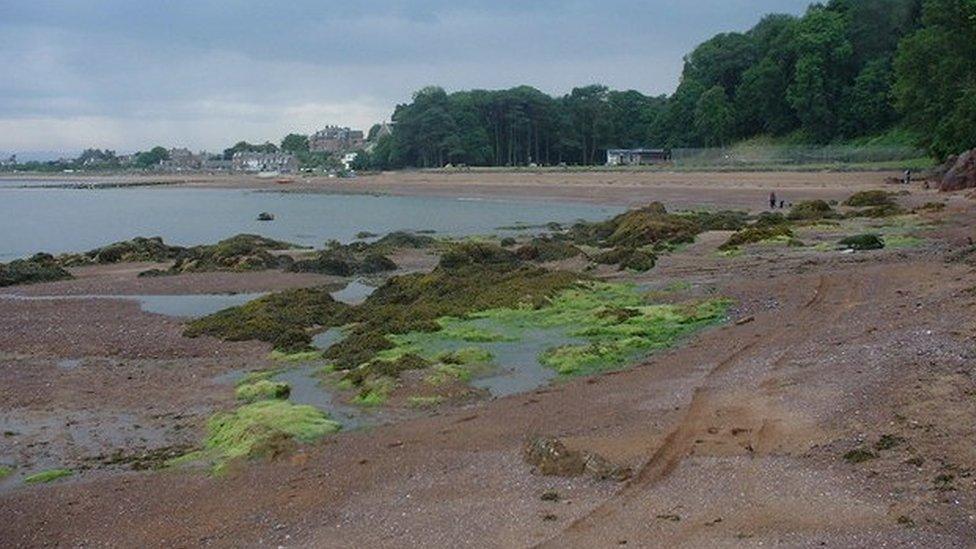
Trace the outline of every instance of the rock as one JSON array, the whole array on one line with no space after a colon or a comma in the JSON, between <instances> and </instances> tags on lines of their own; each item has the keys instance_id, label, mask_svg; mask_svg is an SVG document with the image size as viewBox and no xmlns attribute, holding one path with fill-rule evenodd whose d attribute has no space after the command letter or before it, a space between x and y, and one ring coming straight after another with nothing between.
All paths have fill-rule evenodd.
<instances>
[{"instance_id":1,"label":"rock","mask_svg":"<svg viewBox=\"0 0 976 549\"><path fill-rule=\"evenodd\" d=\"M628 468L619 467L600 455L592 452L570 450L559 439L547 437L539 437L529 442L524 449L524 461L533 466L536 473L548 476L572 477L587 474L599 480L609 480L622 481L631 477L632 471Z\"/></svg>"},{"instance_id":2,"label":"rock","mask_svg":"<svg viewBox=\"0 0 976 549\"><path fill-rule=\"evenodd\" d=\"M257 220L262 221L271 221L275 219L274 215L268 212L262 212L257 216Z\"/></svg>"},{"instance_id":3,"label":"rock","mask_svg":"<svg viewBox=\"0 0 976 549\"><path fill-rule=\"evenodd\" d=\"M948 192L972 188L976 188L976 149L972 149L960 155L942 178L940 183L939 190L943 192Z\"/></svg>"}]
</instances>

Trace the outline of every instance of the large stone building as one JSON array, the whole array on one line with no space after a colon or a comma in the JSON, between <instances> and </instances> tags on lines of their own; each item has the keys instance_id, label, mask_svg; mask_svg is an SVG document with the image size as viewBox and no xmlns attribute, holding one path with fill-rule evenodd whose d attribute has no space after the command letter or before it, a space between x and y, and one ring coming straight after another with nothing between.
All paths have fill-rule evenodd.
<instances>
[{"instance_id":1,"label":"large stone building","mask_svg":"<svg viewBox=\"0 0 976 549\"><path fill-rule=\"evenodd\" d=\"M347 127L328 126L309 137L309 150L315 152L347 152L360 149L365 145L365 140L364 133L359 130L353 130Z\"/></svg>"},{"instance_id":2,"label":"large stone building","mask_svg":"<svg viewBox=\"0 0 976 549\"><path fill-rule=\"evenodd\" d=\"M274 153L252 152L238 152L233 155L232 162L233 171L252 172L275 172L286 173L298 171L299 165L298 160L294 155L278 152Z\"/></svg>"}]
</instances>

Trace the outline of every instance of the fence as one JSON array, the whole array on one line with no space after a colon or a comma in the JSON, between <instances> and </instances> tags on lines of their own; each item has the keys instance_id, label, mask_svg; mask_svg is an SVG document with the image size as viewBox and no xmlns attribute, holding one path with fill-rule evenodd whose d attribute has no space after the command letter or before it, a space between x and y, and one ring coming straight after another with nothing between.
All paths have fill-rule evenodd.
<instances>
[{"instance_id":1,"label":"fence","mask_svg":"<svg viewBox=\"0 0 976 549\"><path fill-rule=\"evenodd\" d=\"M671 151L673 164L677 167L684 167L783 166L850 164L893 162L926 157L925 151L916 148L903 146L756 146L750 147L675 149Z\"/></svg>"}]
</instances>

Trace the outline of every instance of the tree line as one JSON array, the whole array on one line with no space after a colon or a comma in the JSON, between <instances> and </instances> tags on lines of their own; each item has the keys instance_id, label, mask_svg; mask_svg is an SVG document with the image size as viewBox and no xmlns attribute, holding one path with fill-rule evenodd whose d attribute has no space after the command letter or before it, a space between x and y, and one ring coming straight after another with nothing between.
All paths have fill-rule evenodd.
<instances>
[{"instance_id":1,"label":"tree line","mask_svg":"<svg viewBox=\"0 0 976 549\"><path fill-rule=\"evenodd\" d=\"M372 168L439 167L447 164L481 166L600 164L606 149L647 147L668 148L721 146L757 136L770 136L797 143L826 144L886 134L908 135L938 158L976 145L976 0L831 0L825 4L813 4L802 17L779 14L767 15L748 31L719 34L698 46L686 58L679 86L671 96L648 96L634 90L616 91L601 85L582 86L556 98L527 85L505 90L472 90L449 93L437 86L417 90L409 103L398 105L392 116L395 132L378 140L370 154L361 157L359 166Z\"/></svg>"}]
</instances>

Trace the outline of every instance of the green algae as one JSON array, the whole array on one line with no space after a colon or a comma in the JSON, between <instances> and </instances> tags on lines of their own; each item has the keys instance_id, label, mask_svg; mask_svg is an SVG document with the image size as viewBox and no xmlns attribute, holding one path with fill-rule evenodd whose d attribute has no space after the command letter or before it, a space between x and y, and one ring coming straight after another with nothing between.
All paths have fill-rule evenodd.
<instances>
[{"instance_id":1,"label":"green algae","mask_svg":"<svg viewBox=\"0 0 976 549\"><path fill-rule=\"evenodd\" d=\"M362 383L359 393L353 398L353 402L360 405L369 407L382 405L387 401L391 392L395 389L396 383L394 379L385 376L381 377L372 378Z\"/></svg>"},{"instance_id":2,"label":"green algae","mask_svg":"<svg viewBox=\"0 0 976 549\"><path fill-rule=\"evenodd\" d=\"M15 468L3 465L0 465L0 480L1 480L9 476L14 472L14 469Z\"/></svg>"},{"instance_id":3,"label":"green algae","mask_svg":"<svg viewBox=\"0 0 976 549\"><path fill-rule=\"evenodd\" d=\"M670 346L679 338L700 328L721 321L729 304L728 300L714 299L692 304L649 304L633 285L587 282L580 287L562 291L544 307L497 308L473 313L464 319L441 319L441 324L452 328L456 334L459 328L465 326L478 329L486 323L504 333L507 340L518 340L529 330L542 328L557 329L583 342L577 345L567 345L549 349L539 358L541 363L554 369L562 375L578 375L622 367L642 354ZM444 362L443 347L455 339L447 329L441 331L408 333L388 336L394 346L378 355L389 360L408 354L436 362ZM486 356L475 359L484 361ZM468 349L469 356L475 355Z\"/></svg>"},{"instance_id":4,"label":"green algae","mask_svg":"<svg viewBox=\"0 0 976 549\"><path fill-rule=\"evenodd\" d=\"M235 395L237 399L247 403L263 400L287 399L290 394L290 386L286 383L273 381L266 379L261 379L251 383L241 384L236 387L235 391Z\"/></svg>"},{"instance_id":5,"label":"green algae","mask_svg":"<svg viewBox=\"0 0 976 549\"><path fill-rule=\"evenodd\" d=\"M924 239L915 236L894 234L890 235L884 236L885 247L893 249L908 248L919 246L924 243Z\"/></svg>"},{"instance_id":6,"label":"green algae","mask_svg":"<svg viewBox=\"0 0 976 549\"><path fill-rule=\"evenodd\" d=\"M273 360L279 362L286 362L290 363L303 362L309 362L322 359L322 352L317 350L293 352L289 353L278 350L273 350L269 357Z\"/></svg>"},{"instance_id":7,"label":"green algae","mask_svg":"<svg viewBox=\"0 0 976 549\"><path fill-rule=\"evenodd\" d=\"M207 426L208 434L204 443L204 449L191 459L209 458L219 466L229 460L245 457L259 457L275 453L282 447L291 443L309 443L340 430L340 424L329 419L327 415L312 406L295 404L282 400L264 400L241 406L231 411L216 414L209 421Z\"/></svg>"},{"instance_id":8,"label":"green algae","mask_svg":"<svg viewBox=\"0 0 976 549\"><path fill-rule=\"evenodd\" d=\"M334 361L339 370L355 369L384 350L394 347L388 336L413 332L437 332L443 327L437 320L446 317L462 318L473 312L501 307L541 307L560 291L579 283L581 275L560 271L552 271L526 264L510 251L493 244L468 242L454 245L442 255L438 267L429 273L419 273L393 277L369 296L364 303L351 310L348 319L356 324L350 328L346 338L329 348L323 356Z\"/></svg>"},{"instance_id":9,"label":"green algae","mask_svg":"<svg viewBox=\"0 0 976 549\"><path fill-rule=\"evenodd\" d=\"M75 473L71 470L67 469L51 469L32 474L23 479L24 483L31 484L49 483L50 482L71 476Z\"/></svg>"}]
</instances>

